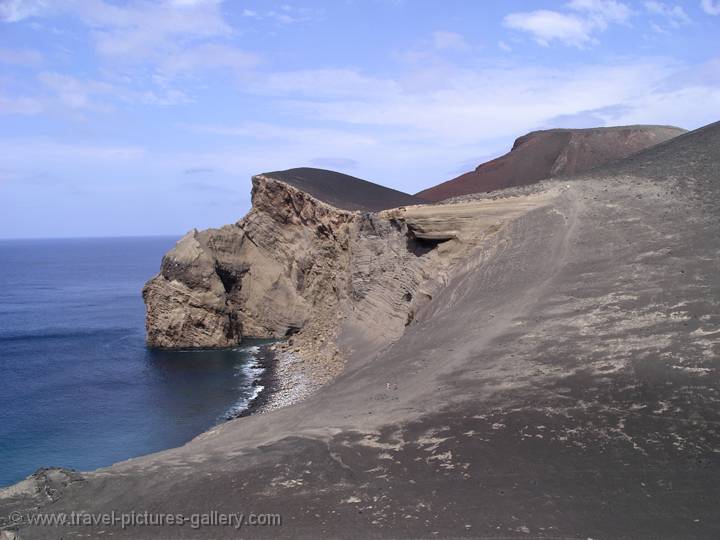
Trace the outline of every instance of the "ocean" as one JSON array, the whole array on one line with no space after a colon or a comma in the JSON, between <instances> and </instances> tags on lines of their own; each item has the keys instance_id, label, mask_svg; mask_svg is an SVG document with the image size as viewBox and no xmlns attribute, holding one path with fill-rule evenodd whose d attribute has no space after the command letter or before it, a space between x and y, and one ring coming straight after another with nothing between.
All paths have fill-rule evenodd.
<instances>
[{"instance_id":1,"label":"ocean","mask_svg":"<svg viewBox=\"0 0 720 540\"><path fill-rule=\"evenodd\" d=\"M144 307L141 295L142 284L158 271L162 256L178 238L142 238L35 240L0 240L0 470L0 487L19 481L40 467L59 466L89 471L125 459L181 445L217 423L242 411L261 388L256 384L262 372L255 356L258 342L248 341L233 350L156 351L147 349L144 342Z\"/></svg>"}]
</instances>

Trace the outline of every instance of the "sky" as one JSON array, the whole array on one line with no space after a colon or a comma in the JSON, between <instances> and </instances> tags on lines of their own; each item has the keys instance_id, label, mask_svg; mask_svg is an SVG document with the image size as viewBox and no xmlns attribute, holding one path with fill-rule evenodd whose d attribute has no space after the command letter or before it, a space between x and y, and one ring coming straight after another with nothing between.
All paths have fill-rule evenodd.
<instances>
[{"instance_id":1,"label":"sky","mask_svg":"<svg viewBox=\"0 0 720 540\"><path fill-rule=\"evenodd\" d=\"M537 1L503 0L287 0L0 0L0 238L168 235L235 222L249 210L252 174L301 166L329 168L412 193L451 178L509 150L515 138L535 129L640 124L667 124L693 129L720 119L720 0L656 1L593 0Z\"/></svg>"}]
</instances>

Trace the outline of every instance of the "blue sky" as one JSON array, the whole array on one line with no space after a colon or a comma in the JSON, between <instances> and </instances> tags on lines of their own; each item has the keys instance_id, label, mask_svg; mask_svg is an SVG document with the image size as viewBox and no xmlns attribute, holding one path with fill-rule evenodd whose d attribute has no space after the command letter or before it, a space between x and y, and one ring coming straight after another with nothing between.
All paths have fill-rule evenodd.
<instances>
[{"instance_id":1,"label":"blue sky","mask_svg":"<svg viewBox=\"0 0 720 540\"><path fill-rule=\"evenodd\" d=\"M410 192L444 181L508 150L515 138L531 130L550 127L583 127L642 123L671 124L691 129L720 119L720 0L674 2L604 0L524 1L338 0L334 1L206 0L0 0L0 238L171 234L237 221L249 208L251 174L299 166L331 168Z\"/></svg>"}]
</instances>

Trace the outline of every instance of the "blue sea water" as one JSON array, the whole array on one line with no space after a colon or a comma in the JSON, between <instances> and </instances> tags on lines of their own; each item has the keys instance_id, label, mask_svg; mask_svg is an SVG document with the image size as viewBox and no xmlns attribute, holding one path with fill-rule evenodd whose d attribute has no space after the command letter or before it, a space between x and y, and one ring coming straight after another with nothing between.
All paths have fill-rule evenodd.
<instances>
[{"instance_id":1,"label":"blue sea water","mask_svg":"<svg viewBox=\"0 0 720 540\"><path fill-rule=\"evenodd\" d=\"M174 243L176 238L118 238L112 239L24 240L0 241L0 455L0 486L16 482L43 466L59 466L90 470L132 457L180 445L245 406L259 391L252 384L263 370L256 363L254 342L245 343L235 350L197 351L153 351L144 345L144 307L140 291L145 281L158 271L161 257Z\"/></svg>"}]
</instances>

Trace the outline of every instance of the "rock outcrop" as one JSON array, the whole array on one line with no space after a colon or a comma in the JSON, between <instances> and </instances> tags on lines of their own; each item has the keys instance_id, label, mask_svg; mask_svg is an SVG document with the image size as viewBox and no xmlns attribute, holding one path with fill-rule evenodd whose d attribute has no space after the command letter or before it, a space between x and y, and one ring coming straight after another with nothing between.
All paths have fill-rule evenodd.
<instances>
[{"instance_id":1,"label":"rock outcrop","mask_svg":"<svg viewBox=\"0 0 720 540\"><path fill-rule=\"evenodd\" d=\"M351 177L337 178L341 183L331 199L318 185L312 186L315 196L297 188L298 183L287 172L259 174L253 178L252 211L238 223L217 229L190 232L164 257L160 272L143 288L147 310L147 342L153 347L225 347L239 344L243 336L289 338L290 350L312 360L313 379L323 381L335 376L342 364L342 350L352 350L357 342L377 348L398 338L423 304L431 298L437 287L447 281L454 266L504 221L545 203L548 194L503 202L473 201L454 204L402 206L376 212L343 209L339 207L380 208L388 203L375 195L382 187L364 182L358 186ZM392 195L390 201L414 200L409 196ZM335 201L336 207L320 199Z\"/></svg>"},{"instance_id":2,"label":"rock outcrop","mask_svg":"<svg viewBox=\"0 0 720 540\"><path fill-rule=\"evenodd\" d=\"M556 129L532 132L517 139L509 153L479 166L473 171L417 193L417 197L430 201L437 201L468 194L478 193L531 184L547 178L581 173L631 155L685 133L683 129L670 126L624 126L620 127L582 129Z\"/></svg>"},{"instance_id":3,"label":"rock outcrop","mask_svg":"<svg viewBox=\"0 0 720 540\"><path fill-rule=\"evenodd\" d=\"M312 319L332 318L338 311L337 302L347 297L358 297L363 286L353 282L350 258L363 250L349 249L368 235L379 233L373 218L366 213L420 201L409 195L340 173L306 168L258 175L253 178L252 211L238 223L217 229L190 232L163 258L160 273L146 284L143 294L147 307L147 343L153 347L225 347L238 344L243 335L280 338L298 332ZM383 236L403 237L404 231L391 227L387 221L381 227Z\"/></svg>"},{"instance_id":4,"label":"rock outcrop","mask_svg":"<svg viewBox=\"0 0 720 540\"><path fill-rule=\"evenodd\" d=\"M332 267L342 264L343 257L347 252L348 228L354 214L326 204L284 182L259 175L253 178L252 211L240 222L217 229L189 232L163 259L160 273L146 284L143 293L147 308L147 342L153 347L223 347L238 344L243 334L259 337L282 337L296 332L305 325L314 301L325 297L327 291L339 288ZM337 263L328 265L329 259Z\"/></svg>"}]
</instances>

